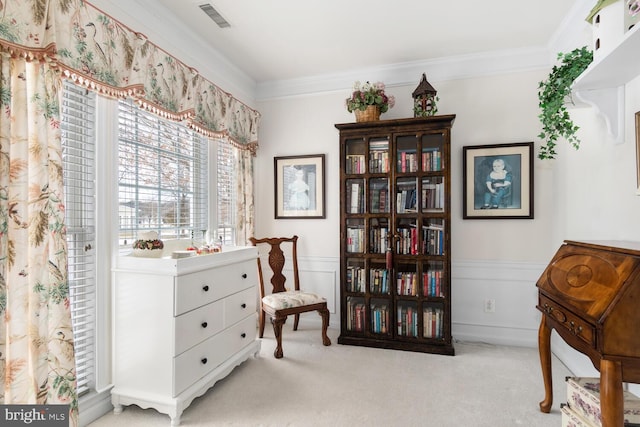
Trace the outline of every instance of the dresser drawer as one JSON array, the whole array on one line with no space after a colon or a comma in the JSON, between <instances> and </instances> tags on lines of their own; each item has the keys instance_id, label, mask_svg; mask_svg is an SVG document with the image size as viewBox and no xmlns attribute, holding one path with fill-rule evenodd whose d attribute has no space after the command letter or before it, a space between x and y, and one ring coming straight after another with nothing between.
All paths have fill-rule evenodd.
<instances>
[{"instance_id":1,"label":"dresser drawer","mask_svg":"<svg viewBox=\"0 0 640 427\"><path fill-rule=\"evenodd\" d=\"M568 331L586 343L595 348L595 328L588 322L541 294L539 296L539 308L549 317L557 322L560 327Z\"/></svg>"},{"instance_id":2,"label":"dresser drawer","mask_svg":"<svg viewBox=\"0 0 640 427\"><path fill-rule=\"evenodd\" d=\"M247 288L257 286L257 269L255 259L227 265L176 277L175 288L175 303L174 314L179 315Z\"/></svg>"},{"instance_id":3,"label":"dresser drawer","mask_svg":"<svg viewBox=\"0 0 640 427\"><path fill-rule=\"evenodd\" d=\"M255 315L257 311L257 288L250 288L232 295L224 299L224 323L226 327L230 326L245 318L250 315Z\"/></svg>"},{"instance_id":4,"label":"dresser drawer","mask_svg":"<svg viewBox=\"0 0 640 427\"><path fill-rule=\"evenodd\" d=\"M174 381L173 396L175 397L237 352L254 341L256 334L256 321L255 316L250 316L244 320L212 337L174 358Z\"/></svg>"},{"instance_id":5,"label":"dresser drawer","mask_svg":"<svg viewBox=\"0 0 640 427\"><path fill-rule=\"evenodd\" d=\"M183 314L175 318L175 355L178 355L188 349L221 331L225 327L224 318L224 300L219 300Z\"/></svg>"}]
</instances>

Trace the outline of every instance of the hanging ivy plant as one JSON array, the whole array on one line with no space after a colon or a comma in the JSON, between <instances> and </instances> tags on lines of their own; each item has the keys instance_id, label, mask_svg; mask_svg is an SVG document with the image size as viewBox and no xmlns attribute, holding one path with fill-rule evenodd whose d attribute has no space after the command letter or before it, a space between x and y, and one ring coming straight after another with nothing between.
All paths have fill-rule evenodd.
<instances>
[{"instance_id":1,"label":"hanging ivy plant","mask_svg":"<svg viewBox=\"0 0 640 427\"><path fill-rule=\"evenodd\" d=\"M593 54L586 46L567 53L558 53L559 65L554 65L547 79L539 83L538 90L539 105L541 112L538 116L542 125L542 132L537 136L545 141L538 155L539 159L554 159L556 154L555 148L559 138L565 138L575 149L579 148L580 141L575 134L579 128L574 124L566 108L566 102L573 103L571 96L571 86L578 76L586 69L593 59Z\"/></svg>"}]
</instances>

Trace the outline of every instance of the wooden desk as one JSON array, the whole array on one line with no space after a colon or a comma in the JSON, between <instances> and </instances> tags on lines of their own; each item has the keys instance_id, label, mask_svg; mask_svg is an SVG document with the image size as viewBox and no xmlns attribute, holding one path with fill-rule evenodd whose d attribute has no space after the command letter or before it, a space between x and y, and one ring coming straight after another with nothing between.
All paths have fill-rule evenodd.
<instances>
[{"instance_id":1,"label":"wooden desk","mask_svg":"<svg viewBox=\"0 0 640 427\"><path fill-rule=\"evenodd\" d=\"M543 314L539 330L539 350L546 397L540 404L541 411L546 413L550 411L553 399L551 371L551 359L550 336L553 328L573 348L589 357L600 374L602 427L623 427L623 382L640 383L640 242L614 241L595 241L587 242L565 241L553 258L538 281L539 299L537 307Z\"/></svg>"}]
</instances>

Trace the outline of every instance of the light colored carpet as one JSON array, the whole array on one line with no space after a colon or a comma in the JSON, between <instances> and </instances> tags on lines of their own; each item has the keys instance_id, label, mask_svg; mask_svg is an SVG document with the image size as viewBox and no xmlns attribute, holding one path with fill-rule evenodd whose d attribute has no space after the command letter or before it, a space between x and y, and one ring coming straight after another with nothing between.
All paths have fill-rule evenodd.
<instances>
[{"instance_id":1,"label":"light colored carpet","mask_svg":"<svg viewBox=\"0 0 640 427\"><path fill-rule=\"evenodd\" d=\"M322 347L319 327L301 321L300 330L293 332L289 321L283 333L284 358L278 360L273 357L275 342L271 328L265 333L260 356L248 360L191 405L182 415L182 426L345 426L510 427L514 426L541 427L562 425L559 404L565 401L566 388L564 378L572 374L557 358L553 358L554 404L550 414L540 413L538 403L545 397L537 348L508 347L480 343L460 342L455 343L456 357L341 345L337 344L338 330L330 329L329 334L333 344L329 347ZM128 406L121 415L108 414L92 423L90 427L120 426L133 427L170 426L169 417L152 409L143 410L135 406Z\"/></svg>"}]
</instances>

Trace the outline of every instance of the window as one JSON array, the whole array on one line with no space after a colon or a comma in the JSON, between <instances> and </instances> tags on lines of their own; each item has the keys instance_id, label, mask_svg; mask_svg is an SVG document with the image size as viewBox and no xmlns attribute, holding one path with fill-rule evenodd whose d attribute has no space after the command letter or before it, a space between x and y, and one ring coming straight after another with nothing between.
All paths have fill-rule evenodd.
<instances>
[{"instance_id":1,"label":"window","mask_svg":"<svg viewBox=\"0 0 640 427\"><path fill-rule=\"evenodd\" d=\"M208 198L214 200L211 217L219 223L218 233L226 244L232 244L235 233L236 166L237 148L220 140L215 150L207 139L180 124L164 120L137 108L131 101L117 101L118 107L113 109L101 102L97 111L95 94L66 81L62 95L61 126L68 253L69 287L79 395L85 395L108 383L108 370L102 364L109 364L101 348L110 338L104 335L108 329L99 328L100 321L109 321L100 308L108 306L107 293L97 286L108 286L108 275L97 274L102 268L111 269L108 260L106 267L96 261L96 249L112 251L109 233L119 233L119 244L131 244L140 229L154 229L160 232L163 238L188 237L208 228ZM96 124L114 122L117 114L118 154L107 149L99 156L95 156L100 144L109 144L109 131L96 131ZM211 180L218 179L219 191L209 189L207 161L210 157L220 165ZM109 226L95 220L104 211L105 218L119 211L119 225ZM95 175L95 167L118 160L117 172L105 167L106 174ZM97 188L119 195L119 199L97 193ZM100 212L95 211L99 198L101 204ZM117 209L110 203L118 203ZM100 165L95 160L100 156ZM98 182L104 176L105 182Z\"/></svg>"},{"instance_id":2,"label":"window","mask_svg":"<svg viewBox=\"0 0 640 427\"><path fill-rule=\"evenodd\" d=\"M219 140L218 145L217 174L217 232L219 237L222 237L224 245L231 245L235 244L236 207L236 170L238 150L230 144Z\"/></svg>"},{"instance_id":3,"label":"window","mask_svg":"<svg viewBox=\"0 0 640 427\"><path fill-rule=\"evenodd\" d=\"M119 128L119 174L118 178L119 204L119 239L121 245L131 244L139 230L157 230L163 239L186 238L202 238L208 228L207 167L207 139L181 124L166 120L136 107L132 101L120 101L118 118Z\"/></svg>"},{"instance_id":4,"label":"window","mask_svg":"<svg viewBox=\"0 0 640 427\"><path fill-rule=\"evenodd\" d=\"M94 174L95 154L95 96L84 89L65 81L62 95L61 128L65 201L65 218L67 230L68 260L68 277L77 374L78 394L83 394L94 388L95 380L96 269L95 250L96 245L95 214L95 178Z\"/></svg>"}]
</instances>

